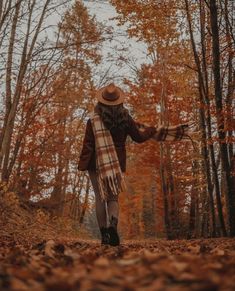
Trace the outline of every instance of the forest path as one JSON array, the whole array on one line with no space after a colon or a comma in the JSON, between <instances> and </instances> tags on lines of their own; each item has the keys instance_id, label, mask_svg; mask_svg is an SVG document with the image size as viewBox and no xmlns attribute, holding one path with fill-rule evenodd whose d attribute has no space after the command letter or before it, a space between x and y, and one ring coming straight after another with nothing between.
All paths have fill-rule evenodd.
<instances>
[{"instance_id":1,"label":"forest path","mask_svg":"<svg viewBox=\"0 0 235 291\"><path fill-rule=\"evenodd\" d=\"M71 239L65 239L44 241L32 246L25 246L8 241L2 242L0 246L0 290L46 290L50 291L91 290L95 291L102 290L123 290L127 291L136 290L169 290L173 291L196 290L235 290L235 239L229 239L225 238L217 239L178 240L168 241L164 240L142 241L124 241L119 247L100 246L99 242Z\"/></svg>"}]
</instances>

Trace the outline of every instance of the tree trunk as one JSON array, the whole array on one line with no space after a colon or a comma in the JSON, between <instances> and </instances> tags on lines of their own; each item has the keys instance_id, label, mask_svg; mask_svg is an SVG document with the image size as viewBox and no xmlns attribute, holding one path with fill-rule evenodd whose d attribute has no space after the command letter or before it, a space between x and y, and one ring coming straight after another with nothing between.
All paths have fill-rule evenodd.
<instances>
[{"instance_id":1,"label":"tree trunk","mask_svg":"<svg viewBox=\"0 0 235 291\"><path fill-rule=\"evenodd\" d=\"M208 140L210 141L212 140L211 119L211 109L210 111L211 104L209 96L208 78L207 67L207 60L206 53L207 55L206 36L205 31L206 27L205 2L201 0L200 3L200 15L201 37L202 59L202 71L203 79L205 86L205 90L204 99L206 103L206 117L205 121L206 121ZM223 214L221 199L221 195L220 190L218 174L215 159L215 155L213 142L208 145L208 150L210 155L211 163L211 168L212 174L215 190L217 206L218 215L220 226L220 231L222 231L223 237L227 235ZM212 203L211 201L211 207L214 207ZM213 196L211 195L211 196L213 200ZM207 40L210 42L210 39Z\"/></svg>"},{"instance_id":2,"label":"tree trunk","mask_svg":"<svg viewBox=\"0 0 235 291\"><path fill-rule=\"evenodd\" d=\"M80 197L81 189L82 191L85 175L86 174L82 173L79 178L78 183L78 189L76 194L73 200L72 199L71 208L71 214L73 220L78 221L80 216L81 208Z\"/></svg>"},{"instance_id":3,"label":"tree trunk","mask_svg":"<svg viewBox=\"0 0 235 291\"><path fill-rule=\"evenodd\" d=\"M228 222L229 226L230 236L235 236L235 193L234 188L231 181L230 174L230 168L229 161L227 144L225 142L225 138L226 136L224 126L224 116L223 107L222 92L220 70L220 46L219 41L218 18L217 6L215 0L210 0L210 14L212 37L212 49L213 67L214 85L214 89L216 108L217 127L218 131L219 142L221 157L222 172L224 180L227 206L228 216Z\"/></svg>"},{"instance_id":4,"label":"tree trunk","mask_svg":"<svg viewBox=\"0 0 235 291\"><path fill-rule=\"evenodd\" d=\"M9 159L11 148L11 143L14 126L17 110L21 95L23 85L23 81L25 76L26 71L30 62L34 47L36 42L43 22L48 5L51 0L46 0L42 11L34 34L30 46L28 45L30 34L31 21L34 7L36 0L34 0L29 7L29 16L27 24L27 28L21 60L15 91L13 99L11 102L9 113L6 107L6 114L4 120L4 130L1 137L2 141L0 147L0 166L2 165L2 179L7 181L8 173L8 167ZM11 93L11 81L12 75L11 73L12 57L9 61L9 71L7 75L6 90L6 94ZM9 102L11 96L9 96L5 102ZM11 41L15 42L14 36ZM16 13L18 8L18 4L16 7ZM14 22L13 25L13 30L14 34ZM10 50L10 54L14 52ZM19 11L17 17L17 19L19 15ZM3 159L3 166L2 164Z\"/></svg>"},{"instance_id":5,"label":"tree trunk","mask_svg":"<svg viewBox=\"0 0 235 291\"><path fill-rule=\"evenodd\" d=\"M84 202L82 206L82 207L79 223L82 224L83 224L84 219L88 204L89 194L90 184L90 180L88 176L87 178L87 182L85 195Z\"/></svg>"},{"instance_id":6,"label":"tree trunk","mask_svg":"<svg viewBox=\"0 0 235 291\"><path fill-rule=\"evenodd\" d=\"M210 167L209 154L207 145L206 140L207 140L206 123L206 119L205 112L203 108L199 108L200 126L202 133L202 153L204 161L207 181L207 188L209 197L209 201L211 213L212 225L212 236L216 236L216 225L215 212L213 194L213 190L211 178ZM194 57L197 68L198 76L198 81L199 99L201 105L205 105L205 98L207 91L206 84L208 83L203 79L208 77L206 73L203 74L202 67L206 66L205 61L201 67L200 59L198 55L195 42L193 33L190 13L189 8L188 0L185 0L185 5L190 36ZM205 54L205 48L202 48L203 54ZM202 42L204 42L203 35L202 36ZM203 33L203 26L201 30ZM204 17L203 14L202 12L202 17Z\"/></svg>"},{"instance_id":7,"label":"tree trunk","mask_svg":"<svg viewBox=\"0 0 235 291\"><path fill-rule=\"evenodd\" d=\"M164 207L164 217L165 227L167 239L172 239L172 232L170 220L169 211L169 206L168 195L166 178L164 162L163 159L164 159L163 154L163 146L161 142L160 149L160 172L162 191L163 195Z\"/></svg>"},{"instance_id":8,"label":"tree trunk","mask_svg":"<svg viewBox=\"0 0 235 291\"><path fill-rule=\"evenodd\" d=\"M12 70L13 58L13 54L15 43L16 31L19 15L21 5L21 1L16 5L15 9L15 13L12 21L12 25L10 37L9 41L8 52L6 68L6 84L5 113L2 131L1 130L0 137L0 169L2 165L3 154L4 156L4 151L2 151L3 144L3 140L6 130L8 119L12 104L12 83L11 85L12 77Z\"/></svg>"},{"instance_id":9,"label":"tree trunk","mask_svg":"<svg viewBox=\"0 0 235 291\"><path fill-rule=\"evenodd\" d=\"M234 51L234 47L232 41L232 31L230 31L230 28L228 0L225 0L224 3L225 6L224 9L225 26L226 30L226 39L228 50L228 75L227 94L225 102L226 106L226 115L227 119L228 137L232 139L233 133L233 114L232 99L234 95L235 85L235 70L233 69ZM228 147L229 159L230 163L233 157L233 143L229 141ZM230 11L232 16L234 11ZM232 7L230 6L233 10L233 5Z\"/></svg>"},{"instance_id":10,"label":"tree trunk","mask_svg":"<svg viewBox=\"0 0 235 291\"><path fill-rule=\"evenodd\" d=\"M174 182L172 165L170 152L169 145L165 145L166 149L166 158L167 162L166 164L167 180L168 188L167 186L170 205L170 221L172 234L171 235L172 238L177 238L179 234L179 218L177 210L178 208L178 204L175 191L175 186Z\"/></svg>"},{"instance_id":11,"label":"tree trunk","mask_svg":"<svg viewBox=\"0 0 235 291\"><path fill-rule=\"evenodd\" d=\"M187 238L190 238L195 237L196 223L196 197L197 193L194 186L196 185L193 185L193 189L192 190L190 207L189 220L189 229L188 233ZM192 166L193 178L195 178L195 179L193 183L195 184L196 178L198 171L198 162L194 160Z\"/></svg>"}]
</instances>

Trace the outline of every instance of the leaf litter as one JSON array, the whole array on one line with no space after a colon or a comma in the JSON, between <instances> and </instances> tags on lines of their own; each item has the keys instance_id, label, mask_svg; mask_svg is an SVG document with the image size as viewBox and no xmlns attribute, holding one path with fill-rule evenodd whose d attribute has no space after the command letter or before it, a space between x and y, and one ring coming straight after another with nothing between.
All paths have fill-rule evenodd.
<instances>
[{"instance_id":1,"label":"leaf litter","mask_svg":"<svg viewBox=\"0 0 235 291\"><path fill-rule=\"evenodd\" d=\"M1 252L0 261L0 290L54 290L58 291L69 290L138 290L142 291L161 290L179 291L190 290L235 290L235 239L229 238L167 241L167 240L126 241L118 247L102 246L96 241L81 240L60 238L46 240L31 245L12 241L2 242L0 248Z\"/></svg>"}]
</instances>

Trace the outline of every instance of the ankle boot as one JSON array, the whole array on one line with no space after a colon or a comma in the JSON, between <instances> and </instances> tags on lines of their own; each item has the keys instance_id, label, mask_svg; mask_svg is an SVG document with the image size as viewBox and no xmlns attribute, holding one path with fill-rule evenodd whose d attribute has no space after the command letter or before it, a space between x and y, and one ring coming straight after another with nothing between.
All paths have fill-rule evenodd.
<instances>
[{"instance_id":1,"label":"ankle boot","mask_svg":"<svg viewBox=\"0 0 235 291\"><path fill-rule=\"evenodd\" d=\"M109 243L110 237L109 233L108 228L102 227L100 228L101 236L101 245L108 245Z\"/></svg>"},{"instance_id":2,"label":"ankle boot","mask_svg":"<svg viewBox=\"0 0 235 291\"><path fill-rule=\"evenodd\" d=\"M110 236L109 243L112 246L116 246L120 244L120 241L119 236L117 230L118 219L116 217L112 216L110 221L110 225L108 229L109 235Z\"/></svg>"}]
</instances>

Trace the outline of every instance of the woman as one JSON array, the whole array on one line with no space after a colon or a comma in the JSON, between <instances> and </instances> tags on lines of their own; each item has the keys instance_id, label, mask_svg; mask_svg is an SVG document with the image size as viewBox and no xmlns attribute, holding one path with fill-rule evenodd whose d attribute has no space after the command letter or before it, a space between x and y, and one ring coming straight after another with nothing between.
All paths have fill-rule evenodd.
<instances>
[{"instance_id":1,"label":"woman","mask_svg":"<svg viewBox=\"0 0 235 291\"><path fill-rule=\"evenodd\" d=\"M128 135L136 142L141 143L153 137L156 132L155 127L147 127L140 131L138 123L135 122L123 106L124 98L124 92L112 83L98 90L96 96L98 101L93 114L87 123L86 130L79 162L78 169L82 171L88 170L95 194L97 219L101 234L101 244L108 244L114 246L121 244L117 230L118 220L118 195L124 188L123 172L126 170L126 154L125 143ZM106 202L107 204L107 212L109 224L107 226L106 211Z\"/></svg>"}]
</instances>

